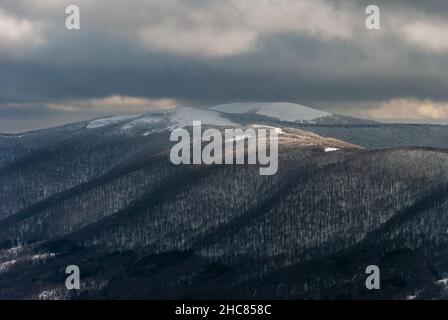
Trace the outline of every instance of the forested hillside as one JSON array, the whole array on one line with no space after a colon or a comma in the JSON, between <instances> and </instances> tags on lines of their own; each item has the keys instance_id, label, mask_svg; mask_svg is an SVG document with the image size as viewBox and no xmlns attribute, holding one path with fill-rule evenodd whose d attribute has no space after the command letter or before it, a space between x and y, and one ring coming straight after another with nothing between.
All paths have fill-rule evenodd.
<instances>
[{"instance_id":1,"label":"forested hillside","mask_svg":"<svg viewBox=\"0 0 448 320\"><path fill-rule=\"evenodd\" d=\"M419 298L441 298L446 296L447 260L448 152L443 149L409 147L377 150L368 150L330 138L324 138L304 131L282 128L286 134L280 139L279 172L272 176L259 176L257 165L173 165L169 159L169 133L165 128L173 121L159 116L157 121L129 119L96 124L87 122L15 136L0 136L1 160L0 181L0 298L291 298L386 298L405 299L411 296ZM382 290L372 291L365 290L365 267L372 264L378 265L382 273ZM66 291L64 268L70 264L79 265L82 281L81 291ZM325 147L334 147L327 153Z\"/></svg>"}]
</instances>

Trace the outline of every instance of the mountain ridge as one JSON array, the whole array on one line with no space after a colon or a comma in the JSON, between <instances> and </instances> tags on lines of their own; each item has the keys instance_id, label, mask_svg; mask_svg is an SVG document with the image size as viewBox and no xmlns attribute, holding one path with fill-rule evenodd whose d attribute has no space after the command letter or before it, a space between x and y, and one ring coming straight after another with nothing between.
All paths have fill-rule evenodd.
<instances>
[{"instance_id":1,"label":"mountain ridge","mask_svg":"<svg viewBox=\"0 0 448 320\"><path fill-rule=\"evenodd\" d=\"M336 299L345 298L404 299L409 296L421 298L442 298L447 296L440 281L448 277L448 241L446 217L448 210L448 153L447 149L413 146L371 150L334 138L329 134L322 136L305 130L299 125L274 121L251 122L243 116L239 129L254 126L279 128L279 170L274 176L259 176L258 165L174 165L169 161L170 130L180 126L191 131L189 124L198 115L184 114L185 109L124 119L101 120L88 128L90 121L27 134L20 138L0 138L0 298L41 299L171 298L319 298ZM64 286L64 268L70 264L79 265L85 286L78 292L67 292ZM203 129L213 127L222 131L238 123L234 115L228 119L213 111L193 110L206 116ZM382 271L382 290L372 293L364 289L365 265L378 264Z\"/></svg>"}]
</instances>

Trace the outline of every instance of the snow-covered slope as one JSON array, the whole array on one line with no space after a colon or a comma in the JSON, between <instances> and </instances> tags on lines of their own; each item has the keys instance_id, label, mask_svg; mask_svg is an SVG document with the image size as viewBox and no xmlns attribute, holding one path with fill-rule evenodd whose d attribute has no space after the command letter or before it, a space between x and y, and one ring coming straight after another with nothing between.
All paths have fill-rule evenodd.
<instances>
[{"instance_id":1,"label":"snow-covered slope","mask_svg":"<svg viewBox=\"0 0 448 320\"><path fill-rule=\"evenodd\" d=\"M119 116L103 118L97 119L89 122L87 126L88 129L90 129L102 127L110 125L115 124L139 117L139 115L127 115L125 116Z\"/></svg>"},{"instance_id":2,"label":"snow-covered slope","mask_svg":"<svg viewBox=\"0 0 448 320\"><path fill-rule=\"evenodd\" d=\"M313 147L318 149L335 151L341 149L358 149L358 146L328 137L323 137L307 131L281 126L281 128L253 123L252 124L236 123L238 118L230 120L226 119L222 113L208 109L200 109L188 107L180 107L175 109L164 111L158 111L139 115L111 117L94 120L88 123L86 129L96 129L109 126L114 126L117 130L113 130L111 134L123 134L127 136L135 136L142 135L146 137L159 133L170 131L176 128L181 128L191 126L194 121L201 121L202 125L218 127L224 128L229 127L239 127L243 129L264 127L263 128L275 129L278 135L279 145L297 148L306 148ZM301 119L311 119L315 116L321 115L320 111L313 112L314 110L304 107L303 108L305 116ZM283 109L282 114L285 118L288 110L293 114L294 105L290 104ZM265 108L264 111L269 111L269 108Z\"/></svg>"},{"instance_id":3,"label":"snow-covered slope","mask_svg":"<svg viewBox=\"0 0 448 320\"><path fill-rule=\"evenodd\" d=\"M240 125L222 117L220 113L211 110L186 107L180 107L175 109L164 111L158 111L144 114L127 116L120 116L97 119L89 122L86 127L89 129L104 127L110 125L120 125L121 130L127 131L140 126L145 126L151 129L159 131L168 130L184 127L192 125L193 121L201 121L203 125L221 126L230 127Z\"/></svg>"},{"instance_id":4,"label":"snow-covered slope","mask_svg":"<svg viewBox=\"0 0 448 320\"><path fill-rule=\"evenodd\" d=\"M316 120L328 117L332 117L333 115L329 113L314 109L302 105L291 103L280 102L276 103L237 103L218 105L210 108L210 109L224 113L239 114L255 114L277 119L282 121L295 122L315 122Z\"/></svg>"},{"instance_id":5,"label":"snow-covered slope","mask_svg":"<svg viewBox=\"0 0 448 320\"><path fill-rule=\"evenodd\" d=\"M126 116L121 116L102 118L91 121L85 126L89 129L94 129L109 126L119 127L124 132L131 131L135 128L141 128L146 127L152 132L159 132L180 127L192 126L193 121L202 121L202 125L220 126L225 127L238 126L244 124L257 123L260 119L264 122L269 119L275 126L279 122L287 122L299 124L361 124L369 121L344 116L334 115L330 113L310 108L302 105L292 103L278 102L276 103L236 103L219 105L204 109L185 107L180 107L170 110L156 111L143 114ZM250 114L250 118L246 117Z\"/></svg>"},{"instance_id":6,"label":"snow-covered slope","mask_svg":"<svg viewBox=\"0 0 448 320\"><path fill-rule=\"evenodd\" d=\"M224 126L236 126L240 125L224 118L218 113L210 110L193 108L187 107L181 107L183 108L178 108L172 111L171 115L171 120L174 122L176 127L183 127L191 125L193 121L201 120L203 125Z\"/></svg>"}]
</instances>

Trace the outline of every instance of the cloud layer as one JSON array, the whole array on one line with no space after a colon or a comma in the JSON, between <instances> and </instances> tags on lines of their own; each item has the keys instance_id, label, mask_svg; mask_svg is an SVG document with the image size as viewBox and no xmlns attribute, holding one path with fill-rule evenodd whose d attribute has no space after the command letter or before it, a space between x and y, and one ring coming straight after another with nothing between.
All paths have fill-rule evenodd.
<instances>
[{"instance_id":1,"label":"cloud layer","mask_svg":"<svg viewBox=\"0 0 448 320\"><path fill-rule=\"evenodd\" d=\"M290 101L351 115L362 114L369 118L395 120L408 119L415 121L431 119L436 122L445 122L448 114L436 110L444 109L448 98L448 24L446 20L448 5L436 0L420 1L375 1L381 10L381 31L368 31L365 27L365 8L371 2L350 0L333 1L323 0L143 0L130 2L115 0L77 0L81 13L81 31L65 30L65 7L75 2L68 0L3 0L0 6L0 130L11 130L11 123L15 123L17 131L33 128L28 124L20 125L19 120L35 116L34 126L48 125L50 116L69 120L106 114L167 108L182 104L201 106L237 101Z\"/></svg>"},{"instance_id":2,"label":"cloud layer","mask_svg":"<svg viewBox=\"0 0 448 320\"><path fill-rule=\"evenodd\" d=\"M420 120L420 121L429 122L433 120L437 121L442 119L448 119L448 103L435 102L430 100L404 99L394 99L381 103L379 106L368 111L369 114L372 118L380 120L393 121L400 120L404 122L414 122Z\"/></svg>"},{"instance_id":3,"label":"cloud layer","mask_svg":"<svg viewBox=\"0 0 448 320\"><path fill-rule=\"evenodd\" d=\"M25 50L42 42L42 39L39 33L39 27L29 20L7 14L0 6L0 54L9 53L7 54L17 55L20 50Z\"/></svg>"}]
</instances>

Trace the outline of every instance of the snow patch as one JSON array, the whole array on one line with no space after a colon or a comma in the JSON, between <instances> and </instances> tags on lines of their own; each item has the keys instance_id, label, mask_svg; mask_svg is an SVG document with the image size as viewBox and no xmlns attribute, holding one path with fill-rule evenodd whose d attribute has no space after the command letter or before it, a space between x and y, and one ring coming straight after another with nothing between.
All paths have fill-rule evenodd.
<instances>
[{"instance_id":1,"label":"snow patch","mask_svg":"<svg viewBox=\"0 0 448 320\"><path fill-rule=\"evenodd\" d=\"M261 115L287 122L312 122L317 119L332 116L332 114L297 104L280 102L281 103L238 103L218 105L210 108L212 110L218 111L223 113L244 114L244 113Z\"/></svg>"},{"instance_id":2,"label":"snow patch","mask_svg":"<svg viewBox=\"0 0 448 320\"><path fill-rule=\"evenodd\" d=\"M192 126L193 121L201 121L203 126L204 125L231 127L238 126L240 125L229 120L224 118L217 112L205 109L200 109L188 107L173 109L170 119L173 123L171 129Z\"/></svg>"},{"instance_id":3,"label":"snow patch","mask_svg":"<svg viewBox=\"0 0 448 320\"><path fill-rule=\"evenodd\" d=\"M47 253L43 254L37 254L32 256L32 260L35 261L47 260L56 256L55 253Z\"/></svg>"},{"instance_id":4,"label":"snow patch","mask_svg":"<svg viewBox=\"0 0 448 320\"><path fill-rule=\"evenodd\" d=\"M50 290L46 290L41 292L38 296L39 299L42 300L57 300L59 299L58 294L56 289L52 289Z\"/></svg>"},{"instance_id":5,"label":"snow patch","mask_svg":"<svg viewBox=\"0 0 448 320\"><path fill-rule=\"evenodd\" d=\"M332 152L341 150L339 148L329 147L325 147L324 151L327 152Z\"/></svg>"},{"instance_id":6,"label":"snow patch","mask_svg":"<svg viewBox=\"0 0 448 320\"><path fill-rule=\"evenodd\" d=\"M201 121L203 125L218 126L230 127L239 126L238 124L226 119L218 112L206 109L200 109L188 107L182 107L171 110L151 113L143 115L134 115L105 118L94 120L88 123L87 127L88 129L104 127L113 124L124 123L120 128L124 133L138 126L147 126L149 130L145 131L142 135L147 136L152 133L192 126L193 121ZM157 125L166 122L166 124L161 126L156 126Z\"/></svg>"},{"instance_id":7,"label":"snow patch","mask_svg":"<svg viewBox=\"0 0 448 320\"><path fill-rule=\"evenodd\" d=\"M435 284L440 285L446 285L444 286L448 285L448 278L444 278L446 279L441 279L436 281Z\"/></svg>"},{"instance_id":8,"label":"snow patch","mask_svg":"<svg viewBox=\"0 0 448 320\"><path fill-rule=\"evenodd\" d=\"M99 119L95 120L89 122L86 128L90 129L103 127L106 126L119 123L121 122L139 117L141 115L129 115L125 116L120 116L104 118Z\"/></svg>"},{"instance_id":9,"label":"snow patch","mask_svg":"<svg viewBox=\"0 0 448 320\"><path fill-rule=\"evenodd\" d=\"M123 130L129 130L133 128L138 125L152 125L158 123L164 119L164 118L159 116L153 115L149 116L145 116L132 121L127 123L120 128Z\"/></svg>"},{"instance_id":10,"label":"snow patch","mask_svg":"<svg viewBox=\"0 0 448 320\"><path fill-rule=\"evenodd\" d=\"M18 261L16 260L10 260L12 261L8 261L0 264L0 273L6 272Z\"/></svg>"},{"instance_id":11,"label":"snow patch","mask_svg":"<svg viewBox=\"0 0 448 320\"><path fill-rule=\"evenodd\" d=\"M4 253L4 254L9 255L16 255L20 253L23 249L23 248L20 244L19 246L10 248L5 250Z\"/></svg>"}]
</instances>

